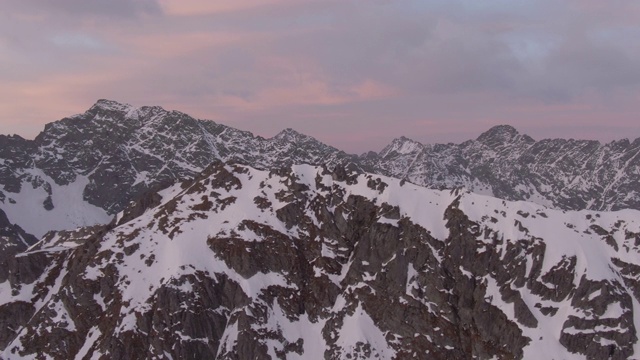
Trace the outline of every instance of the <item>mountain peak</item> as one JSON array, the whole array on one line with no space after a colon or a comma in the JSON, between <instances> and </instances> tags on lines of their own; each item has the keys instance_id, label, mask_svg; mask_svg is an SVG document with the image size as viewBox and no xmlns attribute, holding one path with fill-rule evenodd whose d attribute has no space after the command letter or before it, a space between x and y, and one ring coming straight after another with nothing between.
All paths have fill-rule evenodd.
<instances>
[{"instance_id":1,"label":"mountain peak","mask_svg":"<svg viewBox=\"0 0 640 360\"><path fill-rule=\"evenodd\" d=\"M146 106L138 107L125 103L121 103L117 101L105 99L100 99L86 112L94 116L98 115L105 118L111 118L115 119L121 116L128 119L138 120L141 118L148 118L153 115L157 115L169 113L187 115L177 111L168 111L160 106ZM113 115L118 114L118 117Z\"/></svg>"},{"instance_id":2,"label":"mountain peak","mask_svg":"<svg viewBox=\"0 0 640 360\"><path fill-rule=\"evenodd\" d=\"M492 127L488 130L481 134L478 138L479 141L482 138L493 137L500 136L498 137L509 138L519 135L518 130L510 125L503 124L497 125Z\"/></svg>"},{"instance_id":3,"label":"mountain peak","mask_svg":"<svg viewBox=\"0 0 640 360\"><path fill-rule=\"evenodd\" d=\"M401 137L394 139L390 145L386 147L380 152L380 156L384 157L390 154L403 155L412 153L416 151L421 151L425 146L421 143L411 139L401 135Z\"/></svg>"},{"instance_id":4,"label":"mountain peak","mask_svg":"<svg viewBox=\"0 0 640 360\"><path fill-rule=\"evenodd\" d=\"M278 136L295 135L300 135L302 134L293 129L289 127L284 129L277 134L276 137Z\"/></svg>"},{"instance_id":5,"label":"mountain peak","mask_svg":"<svg viewBox=\"0 0 640 360\"><path fill-rule=\"evenodd\" d=\"M131 109L132 105L111 100L105 99L99 99L88 111L97 110L122 111L127 111Z\"/></svg>"},{"instance_id":6,"label":"mountain peak","mask_svg":"<svg viewBox=\"0 0 640 360\"><path fill-rule=\"evenodd\" d=\"M533 142L534 140L527 135L523 135L519 133L517 129L510 125L502 124L504 125L500 125L494 126L485 132L480 135L477 139L477 141L484 143L488 145L496 144L503 144L512 142L518 139L523 139L527 142Z\"/></svg>"},{"instance_id":7,"label":"mountain peak","mask_svg":"<svg viewBox=\"0 0 640 360\"><path fill-rule=\"evenodd\" d=\"M274 136L273 139L289 141L293 141L307 139L313 139L309 136L301 133L291 128L286 128Z\"/></svg>"}]
</instances>

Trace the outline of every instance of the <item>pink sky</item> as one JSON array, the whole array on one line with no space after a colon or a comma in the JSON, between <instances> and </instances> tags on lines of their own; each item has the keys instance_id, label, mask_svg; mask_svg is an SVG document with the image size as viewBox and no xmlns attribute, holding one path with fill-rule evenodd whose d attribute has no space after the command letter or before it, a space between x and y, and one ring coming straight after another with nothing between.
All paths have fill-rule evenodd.
<instances>
[{"instance_id":1,"label":"pink sky","mask_svg":"<svg viewBox=\"0 0 640 360\"><path fill-rule=\"evenodd\" d=\"M459 141L474 138L494 124L510 124L537 139L552 137L597 139L603 141L640 137L638 117L640 89L640 6L633 1L602 2L594 0L540 1L368 0L246 0L232 1L110 0L37 0L26 2L0 0L3 7L0 36L0 133L33 138L47 123L88 109L97 99L105 98L137 105L158 105L269 137L288 126L348 152L378 151L396 137L405 136L424 143Z\"/></svg>"}]
</instances>

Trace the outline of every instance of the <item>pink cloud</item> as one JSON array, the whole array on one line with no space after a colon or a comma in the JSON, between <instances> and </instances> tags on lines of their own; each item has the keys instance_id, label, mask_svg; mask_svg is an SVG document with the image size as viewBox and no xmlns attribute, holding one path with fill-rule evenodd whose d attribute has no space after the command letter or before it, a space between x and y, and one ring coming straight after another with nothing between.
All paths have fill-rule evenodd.
<instances>
[{"instance_id":1,"label":"pink cloud","mask_svg":"<svg viewBox=\"0 0 640 360\"><path fill-rule=\"evenodd\" d=\"M351 90L357 95L355 98L360 101L366 100L370 100L381 99L392 97L398 95L399 91L390 86L381 83L373 80L368 79L364 81L351 87Z\"/></svg>"},{"instance_id":2,"label":"pink cloud","mask_svg":"<svg viewBox=\"0 0 640 360\"><path fill-rule=\"evenodd\" d=\"M170 0L160 0L160 3L165 13L171 16L199 16L225 13L241 11L266 6L287 3L296 3L291 0L253 0L231 1L190 0L182 0L178 1Z\"/></svg>"},{"instance_id":3,"label":"pink cloud","mask_svg":"<svg viewBox=\"0 0 640 360\"><path fill-rule=\"evenodd\" d=\"M388 86L369 80L363 82L342 90L334 89L325 82L319 80L309 79L286 86L275 86L271 88L267 88L259 92L250 100L232 96L224 96L217 98L217 102L222 106L235 108L246 111L261 111L268 108L296 106L301 105L310 105L327 106L344 104L354 102L374 100L394 96L396 92Z\"/></svg>"},{"instance_id":4,"label":"pink cloud","mask_svg":"<svg viewBox=\"0 0 640 360\"><path fill-rule=\"evenodd\" d=\"M161 0L159 8L152 0L136 1L94 2L79 9L72 1L55 2L42 1L6 3L6 21L0 23L0 130L4 133L36 124L39 131L44 123L87 109L97 98L109 98L137 105L159 105L269 136L288 126L353 152L381 148L394 137L407 135L421 142L461 141L476 136L494 124L509 123L537 138L581 134L607 139L616 130L619 137L638 134L636 115L640 98L640 48L637 43L640 4L627 1L571 0L566 3L546 1L511 4L490 1L469 7L467 2L298 0L186 1ZM36 135L34 130L20 130L26 136Z\"/></svg>"},{"instance_id":5,"label":"pink cloud","mask_svg":"<svg viewBox=\"0 0 640 360\"><path fill-rule=\"evenodd\" d=\"M220 31L218 32L191 32L181 33L159 34L153 33L134 36L120 37L117 40L121 46L124 46L133 53L146 58L153 58L157 57L166 58L175 58L196 52L202 49L208 49L223 47L233 45L240 46L262 41L268 38L269 34L253 32L238 32Z\"/></svg>"}]
</instances>

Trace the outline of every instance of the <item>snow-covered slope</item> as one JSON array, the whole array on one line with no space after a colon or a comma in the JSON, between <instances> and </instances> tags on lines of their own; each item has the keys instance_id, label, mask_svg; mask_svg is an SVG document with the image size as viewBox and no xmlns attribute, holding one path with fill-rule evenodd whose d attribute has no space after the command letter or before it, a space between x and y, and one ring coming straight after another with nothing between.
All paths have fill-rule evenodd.
<instances>
[{"instance_id":1,"label":"snow-covered slope","mask_svg":"<svg viewBox=\"0 0 640 360\"><path fill-rule=\"evenodd\" d=\"M0 284L0 346L3 358L103 358L347 359L436 358L621 359L640 354L636 329L640 326L639 281L640 211L628 210L608 213L554 210L526 202L511 202L458 190L436 191L398 180L338 166L332 171L308 165L297 165L273 171L259 170L244 165L215 163L192 181L151 194L117 215L112 225L49 235L16 258L8 269L9 277Z\"/></svg>"},{"instance_id":2,"label":"snow-covered slope","mask_svg":"<svg viewBox=\"0 0 640 360\"><path fill-rule=\"evenodd\" d=\"M271 139L256 137L249 133L209 121L198 120L178 111L167 111L159 107L136 107L107 100L100 100L86 112L47 125L42 133L33 142L14 136L0 135L0 208L5 211L10 221L19 225L33 235L40 237L50 230L69 230L78 226L108 223L112 215L123 209L131 201L150 190L168 186L176 181L189 178L201 171L214 160L238 160L260 168L268 168L297 163L331 164L350 156L288 128Z\"/></svg>"},{"instance_id":3,"label":"snow-covered slope","mask_svg":"<svg viewBox=\"0 0 640 360\"><path fill-rule=\"evenodd\" d=\"M198 120L177 111L168 111L156 106L135 107L108 100L100 100L86 112L47 125L42 133L33 141L14 136L0 135L0 206L11 222L39 238L50 230L72 229L81 225L103 224L130 202L149 191L161 189L177 181L191 178L215 160L236 160L257 168L272 169L287 165L305 163L332 166L349 162L367 171L408 180L416 184L436 189L464 187L474 192L511 200L524 200L561 209L615 210L629 208L640 209L640 141L622 140L606 144L590 141L556 139L536 141L508 126L496 126L475 139L459 144L425 145L403 137L395 140L378 154L372 152L362 156L349 155L289 128L269 139L209 121Z\"/></svg>"},{"instance_id":4,"label":"snow-covered slope","mask_svg":"<svg viewBox=\"0 0 640 360\"><path fill-rule=\"evenodd\" d=\"M632 142L626 139L605 144L596 141L555 139L536 141L530 137L519 133L511 126L501 125L492 128L475 139L458 144L446 144L424 145L406 138L397 139L375 156L361 156L361 164L377 173L400 178L432 188L449 188L464 187L476 193L486 194L509 200L525 200L561 209L572 210L590 209L597 210L640 209L640 138Z\"/></svg>"}]
</instances>

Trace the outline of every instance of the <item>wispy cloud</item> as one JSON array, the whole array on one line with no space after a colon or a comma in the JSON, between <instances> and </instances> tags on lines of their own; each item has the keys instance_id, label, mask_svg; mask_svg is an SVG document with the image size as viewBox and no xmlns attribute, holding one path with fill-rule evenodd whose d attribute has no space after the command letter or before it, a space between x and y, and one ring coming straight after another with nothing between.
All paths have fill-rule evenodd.
<instances>
[{"instance_id":1,"label":"wispy cloud","mask_svg":"<svg viewBox=\"0 0 640 360\"><path fill-rule=\"evenodd\" d=\"M98 50L103 49L105 45L98 39L94 37L84 34L78 33L61 33L63 34L54 35L51 39L52 43L57 46L64 49L73 49L94 50Z\"/></svg>"},{"instance_id":2,"label":"wispy cloud","mask_svg":"<svg viewBox=\"0 0 640 360\"><path fill-rule=\"evenodd\" d=\"M311 0L183 1L119 0L1 1L3 8L0 24L0 92L5 100L0 109L0 131L34 136L44 123L86 108L99 98L111 98L139 105L158 104L270 136L289 126L351 151L377 150L396 136L407 135L425 142L465 140L498 123L510 123L535 137L572 136L578 127L582 136L605 140L626 136L640 136L640 130L633 132L640 89L640 4L625 0L604 3L596 0L543 1L403 0L399 1ZM605 123L613 130L602 132Z\"/></svg>"}]
</instances>

